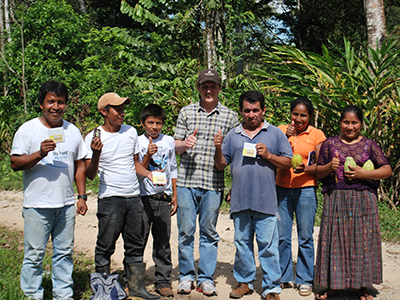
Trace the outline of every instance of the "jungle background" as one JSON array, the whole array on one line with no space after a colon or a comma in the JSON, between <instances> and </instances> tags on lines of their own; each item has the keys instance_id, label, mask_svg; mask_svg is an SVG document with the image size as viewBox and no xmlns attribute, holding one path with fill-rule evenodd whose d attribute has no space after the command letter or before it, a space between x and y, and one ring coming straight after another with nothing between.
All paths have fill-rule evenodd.
<instances>
[{"instance_id":1,"label":"jungle background","mask_svg":"<svg viewBox=\"0 0 400 300\"><path fill-rule=\"evenodd\" d=\"M363 135L376 140L382 147L393 168L393 176L383 182L379 191L380 199L393 209L399 208L400 134L400 89L399 82L400 2L395 0L196 0L127 0L119 1L97 0L55 0L41 1L19 0L0 0L0 7L0 152L2 189L15 188L15 180L21 173L13 173L9 165L9 155L14 133L22 123L41 114L37 100L38 90L43 82L52 79L64 82L69 89L70 97L65 118L78 126L84 135L103 121L97 110L97 100L103 94L111 91L130 98L133 103L126 110L126 123L134 126L141 132L139 117L141 109L147 104L154 103L161 105L168 113L164 133L172 135L180 108L199 99L195 86L198 73L206 67L219 70L223 81L220 102L238 112L238 97L244 90L255 89L264 93L267 103L266 120L275 125L289 122L289 102L298 96L306 96L312 101L317 113L312 123L330 137L339 133L339 113L346 104L354 104L362 107L365 114Z\"/></svg>"}]
</instances>

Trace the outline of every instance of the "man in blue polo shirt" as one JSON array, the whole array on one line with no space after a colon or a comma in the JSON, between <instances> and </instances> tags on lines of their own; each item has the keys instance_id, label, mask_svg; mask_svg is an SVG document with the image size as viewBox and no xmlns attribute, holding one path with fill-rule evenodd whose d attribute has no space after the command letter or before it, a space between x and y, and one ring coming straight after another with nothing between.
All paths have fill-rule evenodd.
<instances>
[{"instance_id":1,"label":"man in blue polo shirt","mask_svg":"<svg viewBox=\"0 0 400 300\"><path fill-rule=\"evenodd\" d=\"M268 300L279 300L281 273L279 263L279 252L278 248L279 238L277 227L277 218L278 208L275 184L276 168L289 169L291 166L292 150L286 136L276 127L262 119L265 112L265 100L262 93L255 91L249 91L242 94L239 98L239 105L243 120L241 124L229 132L224 139L220 133L213 138L216 149L214 160L217 169L222 170L231 163L232 184L231 199L231 209L235 230L234 240L236 248L236 253L234 267L234 276L239 284L230 294L230 298L240 298L253 292L252 282L255 278L256 270L254 256L253 240L255 233L258 245L260 265L263 271L262 297Z\"/></svg>"}]
</instances>

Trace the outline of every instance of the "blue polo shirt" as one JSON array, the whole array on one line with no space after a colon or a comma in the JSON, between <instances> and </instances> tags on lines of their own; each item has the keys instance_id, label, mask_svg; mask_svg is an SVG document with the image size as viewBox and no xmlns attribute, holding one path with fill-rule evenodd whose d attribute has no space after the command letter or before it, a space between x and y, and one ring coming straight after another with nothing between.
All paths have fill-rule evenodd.
<instances>
[{"instance_id":1,"label":"blue polo shirt","mask_svg":"<svg viewBox=\"0 0 400 300\"><path fill-rule=\"evenodd\" d=\"M243 147L245 142L256 144L261 143L265 144L269 152L275 155L291 158L293 154L290 143L284 133L278 128L270 124L264 120L262 129L251 139L245 132L242 124L233 129L228 133L223 142L222 149L223 154L228 164L231 164L232 183L231 200L230 208L232 213L247 210L251 210L267 214L276 215L278 210L277 198L275 184L275 179L277 167L265 159L258 155L255 158L243 156Z\"/></svg>"}]
</instances>

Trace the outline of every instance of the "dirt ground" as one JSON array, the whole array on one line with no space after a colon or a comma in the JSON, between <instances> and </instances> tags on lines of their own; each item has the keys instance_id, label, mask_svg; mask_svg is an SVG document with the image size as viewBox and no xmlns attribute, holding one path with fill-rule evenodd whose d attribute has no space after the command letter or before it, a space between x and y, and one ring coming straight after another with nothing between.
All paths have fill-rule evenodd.
<instances>
[{"instance_id":1,"label":"dirt ground","mask_svg":"<svg viewBox=\"0 0 400 300\"><path fill-rule=\"evenodd\" d=\"M214 278L219 296L210 298L229 299L229 293L237 284L232 273L235 251L233 240L234 229L233 223L228 214L220 214L217 227L221 239L218 249L218 262ZM400 245L395 244L383 243L383 275L384 281L381 285L377 285L370 291L375 295L374 299L385 300L400 299ZM90 194L88 200L89 211L86 216L78 216L76 220L75 239L75 253L82 253L93 258L97 232L97 223L96 212L97 204L96 195ZM23 219L21 215L22 205L22 192L16 192L0 191L0 225L15 230L23 231ZM175 291L178 284L179 271L178 260L178 251L176 215L172 219L172 229L171 238L173 269L172 276L172 285ZM150 291L154 289L152 282L154 266L151 256L152 240L150 239L146 248L144 260L147 264L146 273L146 280L147 286ZM117 243L117 249L112 258L112 270L122 269L123 247L122 241L120 238ZM241 299L246 300L261 299L261 272L256 253L257 269L257 278L254 284L256 292ZM281 294L281 299L314 299L314 293L306 297L301 297L295 289L284 289ZM356 291L347 290L329 299L358 299ZM208 298L194 290L190 295L175 295L175 299L204 299ZM198 257L198 239L196 235L195 244L195 257L197 263ZM297 249L296 232L293 228L293 248ZM317 244L319 228L315 226L314 240ZM294 250L294 260L296 260L296 250ZM316 291L321 290L315 286Z\"/></svg>"}]
</instances>

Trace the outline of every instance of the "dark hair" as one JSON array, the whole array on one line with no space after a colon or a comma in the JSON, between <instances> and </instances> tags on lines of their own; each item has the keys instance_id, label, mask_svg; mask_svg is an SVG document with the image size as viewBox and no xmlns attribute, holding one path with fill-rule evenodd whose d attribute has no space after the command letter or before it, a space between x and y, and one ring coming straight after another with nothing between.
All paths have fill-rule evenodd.
<instances>
[{"instance_id":1,"label":"dark hair","mask_svg":"<svg viewBox=\"0 0 400 300\"><path fill-rule=\"evenodd\" d=\"M160 106L156 104L149 104L142 110L141 117L141 121L144 123L147 118L150 117L158 117L162 119L163 123L164 123L166 118L166 114L163 108Z\"/></svg>"},{"instance_id":2,"label":"dark hair","mask_svg":"<svg viewBox=\"0 0 400 300\"><path fill-rule=\"evenodd\" d=\"M342 110L340 118L340 122L342 122L344 118L347 113L354 113L359 121L362 123L363 123L363 116L362 111L358 106L352 105L348 105Z\"/></svg>"},{"instance_id":3,"label":"dark hair","mask_svg":"<svg viewBox=\"0 0 400 300\"><path fill-rule=\"evenodd\" d=\"M264 109L265 105L265 100L264 96L261 92L253 90L251 90L241 94L239 98L239 107L241 112L243 108L243 104L244 100L245 100L250 103L254 103L259 102L260 104L261 109Z\"/></svg>"},{"instance_id":4,"label":"dark hair","mask_svg":"<svg viewBox=\"0 0 400 300\"><path fill-rule=\"evenodd\" d=\"M39 103L42 104L48 92L54 93L58 96L63 96L65 97L65 101L67 104L68 100L68 90L64 83L52 80L49 81L45 82L44 82L41 87L39 91Z\"/></svg>"},{"instance_id":5,"label":"dark hair","mask_svg":"<svg viewBox=\"0 0 400 300\"><path fill-rule=\"evenodd\" d=\"M294 108L301 104L305 106L307 110L310 117L314 114L314 108L311 102L308 98L302 97L301 97L294 100L290 103L290 111L293 112Z\"/></svg>"}]
</instances>

